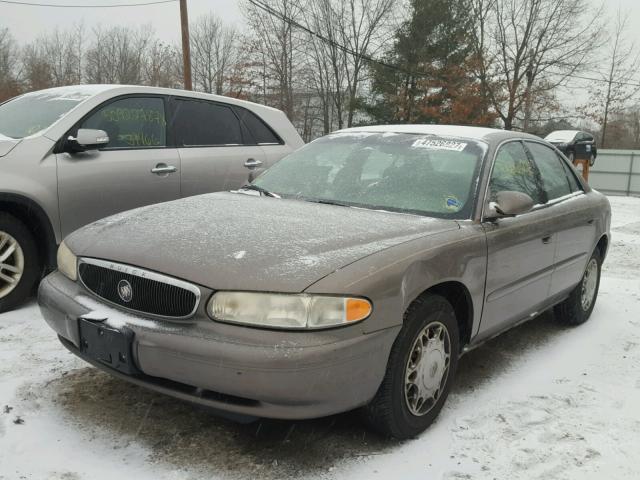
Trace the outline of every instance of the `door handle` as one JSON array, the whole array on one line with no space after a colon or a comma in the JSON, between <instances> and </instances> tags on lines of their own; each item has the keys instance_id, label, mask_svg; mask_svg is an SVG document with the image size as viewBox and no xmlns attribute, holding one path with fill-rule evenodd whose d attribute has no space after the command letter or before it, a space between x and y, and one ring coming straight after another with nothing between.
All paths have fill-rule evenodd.
<instances>
[{"instance_id":1,"label":"door handle","mask_svg":"<svg viewBox=\"0 0 640 480\"><path fill-rule=\"evenodd\" d=\"M545 244L550 244L551 242L552 236L550 235L542 238L542 243Z\"/></svg>"},{"instance_id":2,"label":"door handle","mask_svg":"<svg viewBox=\"0 0 640 480\"><path fill-rule=\"evenodd\" d=\"M594 223L594 219L589 219L587 222L587 224L592 225Z\"/></svg>"},{"instance_id":3,"label":"door handle","mask_svg":"<svg viewBox=\"0 0 640 480\"><path fill-rule=\"evenodd\" d=\"M253 158L249 158L244 162L244 166L247 168L252 169L262 166L263 162L259 160Z\"/></svg>"},{"instance_id":4,"label":"door handle","mask_svg":"<svg viewBox=\"0 0 640 480\"><path fill-rule=\"evenodd\" d=\"M169 165L162 163L158 163L152 170L151 168L151 173L159 175L166 175L171 173L175 173L177 170L176 166Z\"/></svg>"}]
</instances>

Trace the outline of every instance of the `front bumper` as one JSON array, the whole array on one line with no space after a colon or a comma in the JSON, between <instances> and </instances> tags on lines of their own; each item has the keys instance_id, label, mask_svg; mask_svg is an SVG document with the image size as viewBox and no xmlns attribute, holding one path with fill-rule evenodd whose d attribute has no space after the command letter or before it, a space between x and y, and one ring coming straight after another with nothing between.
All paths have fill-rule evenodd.
<instances>
[{"instance_id":1,"label":"front bumper","mask_svg":"<svg viewBox=\"0 0 640 480\"><path fill-rule=\"evenodd\" d=\"M42 281L38 294L38 301L45 320L60 337L62 343L74 353L111 374L162 393L208 406L218 410L244 416L289 419L315 418L342 412L364 405L372 399L383 379L390 350L400 327L364 334L358 325L339 329L311 332L270 331L217 323L208 319L201 308L193 319L178 321L159 320L134 315L109 306L99 301L78 284L55 271ZM105 324L114 328L128 327L134 334L132 352L135 365L142 373L138 375L125 375L81 354L79 348L78 317L97 311L107 318Z\"/></svg>"}]
</instances>

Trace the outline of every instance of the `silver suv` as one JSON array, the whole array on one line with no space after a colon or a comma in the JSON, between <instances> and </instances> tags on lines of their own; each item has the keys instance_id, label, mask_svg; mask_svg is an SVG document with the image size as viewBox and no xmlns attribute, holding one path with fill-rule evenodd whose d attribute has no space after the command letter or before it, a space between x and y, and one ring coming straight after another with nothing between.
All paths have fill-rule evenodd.
<instances>
[{"instance_id":1,"label":"silver suv","mask_svg":"<svg viewBox=\"0 0 640 480\"><path fill-rule=\"evenodd\" d=\"M0 312L13 308L29 297L42 274L55 267L57 246L67 234L90 222L115 213L137 207L204 193L238 188L259 172L304 143L282 111L236 99L179 90L135 86L91 85L58 88L29 93L0 104Z\"/></svg>"}]
</instances>

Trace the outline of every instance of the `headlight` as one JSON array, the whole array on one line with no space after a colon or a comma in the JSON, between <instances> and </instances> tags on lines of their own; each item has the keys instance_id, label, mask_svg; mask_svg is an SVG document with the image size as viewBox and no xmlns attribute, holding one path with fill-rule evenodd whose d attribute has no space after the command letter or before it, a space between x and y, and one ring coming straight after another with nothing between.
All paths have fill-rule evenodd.
<instances>
[{"instance_id":1,"label":"headlight","mask_svg":"<svg viewBox=\"0 0 640 480\"><path fill-rule=\"evenodd\" d=\"M75 282L77 279L77 258L66 245L63 241L59 247L57 253L57 260L58 270L67 277Z\"/></svg>"},{"instance_id":2,"label":"headlight","mask_svg":"<svg viewBox=\"0 0 640 480\"><path fill-rule=\"evenodd\" d=\"M326 296L301 294L278 294L243 292L228 292L222 291L214 294L208 303L207 310L210 316L215 320L263 327L297 329L314 329L334 327L353 323L363 320L372 313L372 305L368 300L361 298Z\"/></svg>"}]
</instances>

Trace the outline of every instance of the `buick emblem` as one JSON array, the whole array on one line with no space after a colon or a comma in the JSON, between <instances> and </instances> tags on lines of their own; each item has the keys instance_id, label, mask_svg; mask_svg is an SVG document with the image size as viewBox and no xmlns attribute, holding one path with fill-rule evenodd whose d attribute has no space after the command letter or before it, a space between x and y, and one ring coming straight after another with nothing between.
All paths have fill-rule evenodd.
<instances>
[{"instance_id":1,"label":"buick emblem","mask_svg":"<svg viewBox=\"0 0 640 480\"><path fill-rule=\"evenodd\" d=\"M128 303L132 300L133 296L133 290L131 285L129 281L122 279L124 280L120 280L117 286L117 291L119 296L122 301Z\"/></svg>"}]
</instances>

